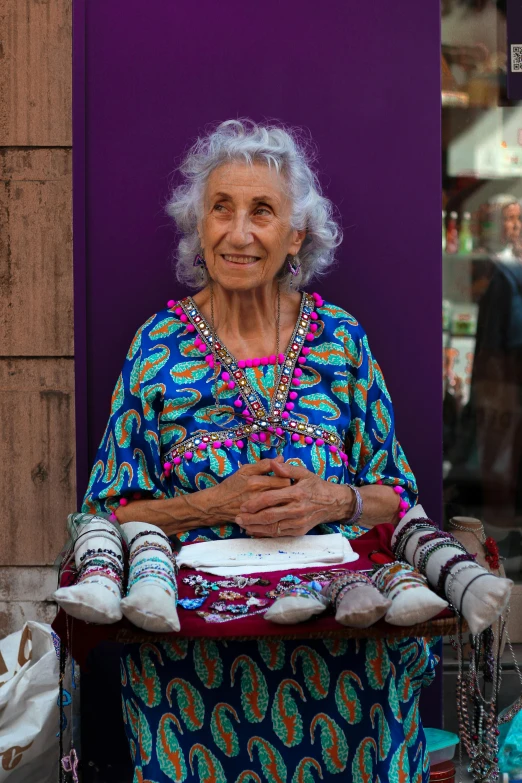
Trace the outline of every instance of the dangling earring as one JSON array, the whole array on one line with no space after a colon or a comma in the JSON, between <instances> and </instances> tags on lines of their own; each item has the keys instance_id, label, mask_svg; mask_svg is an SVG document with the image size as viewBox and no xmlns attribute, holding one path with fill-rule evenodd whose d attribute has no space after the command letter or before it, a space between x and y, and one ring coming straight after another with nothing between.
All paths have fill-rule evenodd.
<instances>
[{"instance_id":1,"label":"dangling earring","mask_svg":"<svg viewBox=\"0 0 522 783\"><path fill-rule=\"evenodd\" d=\"M288 267L290 272L293 276L297 276L301 270L301 264L299 259L297 255L295 256L289 256L287 260Z\"/></svg>"},{"instance_id":2,"label":"dangling earring","mask_svg":"<svg viewBox=\"0 0 522 783\"><path fill-rule=\"evenodd\" d=\"M198 253L195 257L193 264L194 268L195 267L199 266L205 269L206 267L206 263L203 257Z\"/></svg>"}]
</instances>

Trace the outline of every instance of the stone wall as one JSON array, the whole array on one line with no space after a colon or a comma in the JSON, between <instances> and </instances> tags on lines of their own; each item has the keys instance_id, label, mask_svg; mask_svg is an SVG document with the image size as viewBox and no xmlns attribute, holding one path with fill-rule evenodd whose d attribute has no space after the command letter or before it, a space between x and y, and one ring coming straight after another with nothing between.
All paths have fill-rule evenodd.
<instances>
[{"instance_id":1,"label":"stone wall","mask_svg":"<svg viewBox=\"0 0 522 783\"><path fill-rule=\"evenodd\" d=\"M56 580L51 566L65 538L65 515L76 507L75 488L72 209L72 125L71 118L72 0L0 0L0 453L3 459L0 468L0 637L20 627L26 619L52 620L55 610L49 599Z\"/></svg>"}]
</instances>

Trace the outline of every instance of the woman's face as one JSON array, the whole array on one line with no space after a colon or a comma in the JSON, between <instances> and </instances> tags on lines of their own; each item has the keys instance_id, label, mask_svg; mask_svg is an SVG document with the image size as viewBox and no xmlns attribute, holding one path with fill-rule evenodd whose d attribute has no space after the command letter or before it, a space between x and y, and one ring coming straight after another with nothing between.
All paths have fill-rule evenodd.
<instances>
[{"instance_id":1,"label":"woman's face","mask_svg":"<svg viewBox=\"0 0 522 783\"><path fill-rule=\"evenodd\" d=\"M262 163L251 165L233 162L221 166L213 171L208 179L204 197L204 212L198 230L208 271L213 280L227 289L247 290L261 286L273 280L289 253L294 256L299 250L307 232L292 229L290 223L292 203L285 192L284 177Z\"/></svg>"},{"instance_id":2,"label":"woman's face","mask_svg":"<svg viewBox=\"0 0 522 783\"><path fill-rule=\"evenodd\" d=\"M518 241L521 231L521 208L519 204L511 204L505 207L502 212L504 236L508 242L514 243Z\"/></svg>"}]
</instances>

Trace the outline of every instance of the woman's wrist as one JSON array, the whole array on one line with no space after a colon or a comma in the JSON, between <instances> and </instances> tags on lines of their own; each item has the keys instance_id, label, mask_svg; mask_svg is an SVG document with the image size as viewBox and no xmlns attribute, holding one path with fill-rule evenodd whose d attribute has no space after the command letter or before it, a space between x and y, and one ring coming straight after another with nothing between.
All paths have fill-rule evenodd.
<instances>
[{"instance_id":1,"label":"woman's wrist","mask_svg":"<svg viewBox=\"0 0 522 783\"><path fill-rule=\"evenodd\" d=\"M132 501L124 506L119 506L114 513L120 524L132 521L140 521L158 525L166 534L171 535L200 527L209 527L227 522L229 518L225 516L216 496L216 487L211 487L206 489L166 499L149 499Z\"/></svg>"},{"instance_id":2,"label":"woman's wrist","mask_svg":"<svg viewBox=\"0 0 522 783\"><path fill-rule=\"evenodd\" d=\"M351 518L355 512L357 503L355 494L348 484L329 484L329 494L331 491L331 501L329 504L327 518L324 522L340 522Z\"/></svg>"}]
</instances>

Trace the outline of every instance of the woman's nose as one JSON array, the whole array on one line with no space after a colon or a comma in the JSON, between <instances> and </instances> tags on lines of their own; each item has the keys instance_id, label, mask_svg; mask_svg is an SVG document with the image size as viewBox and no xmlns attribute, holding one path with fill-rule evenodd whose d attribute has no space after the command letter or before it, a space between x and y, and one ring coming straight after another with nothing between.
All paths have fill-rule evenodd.
<instances>
[{"instance_id":1,"label":"woman's nose","mask_svg":"<svg viewBox=\"0 0 522 783\"><path fill-rule=\"evenodd\" d=\"M236 213L230 231L230 241L235 244L243 246L250 243L252 239L250 220L248 214Z\"/></svg>"}]
</instances>

